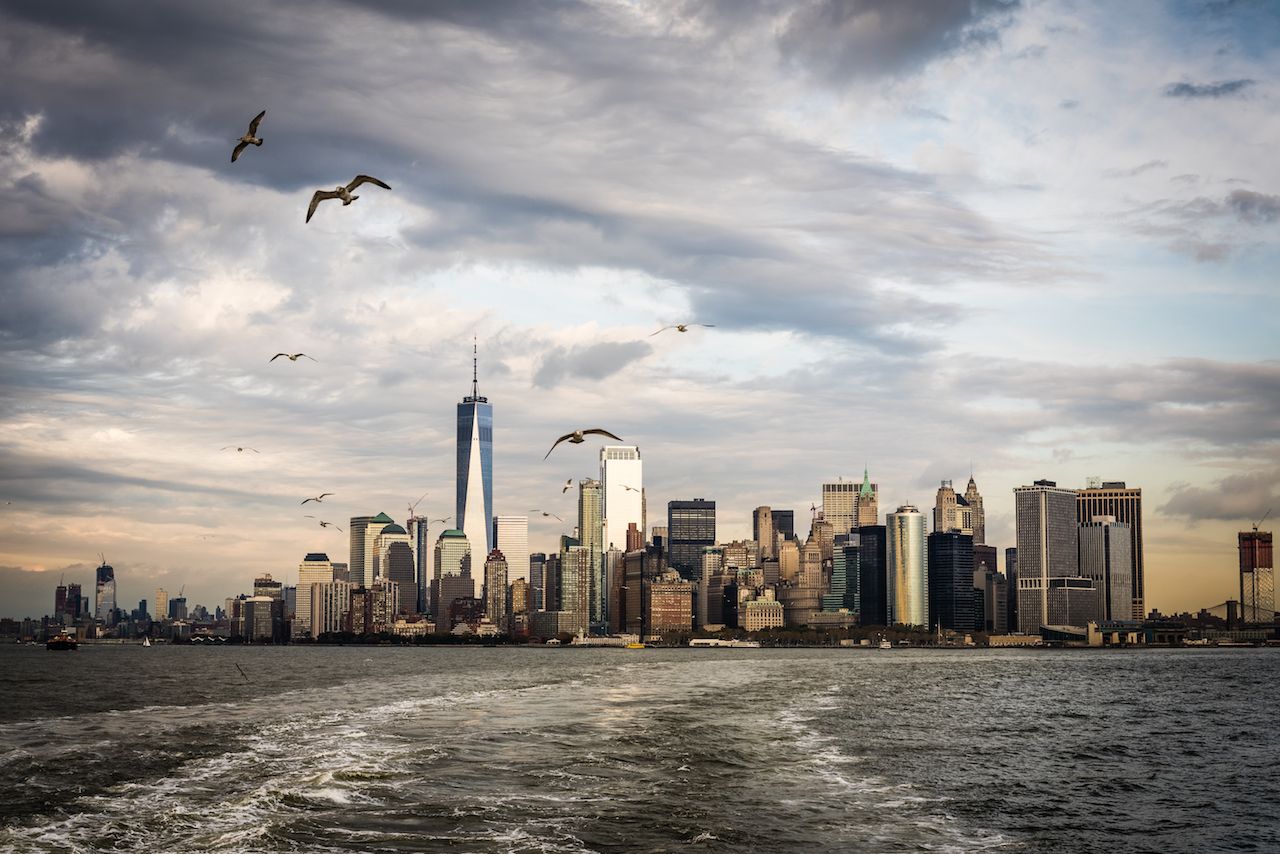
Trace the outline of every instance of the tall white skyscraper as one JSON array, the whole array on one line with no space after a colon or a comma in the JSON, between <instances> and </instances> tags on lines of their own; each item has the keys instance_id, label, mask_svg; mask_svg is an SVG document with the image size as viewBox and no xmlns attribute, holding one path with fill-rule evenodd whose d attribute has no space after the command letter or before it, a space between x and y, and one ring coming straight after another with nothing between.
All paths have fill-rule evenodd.
<instances>
[{"instance_id":1,"label":"tall white skyscraper","mask_svg":"<svg viewBox=\"0 0 1280 854\"><path fill-rule=\"evenodd\" d=\"M1077 490L1059 488L1054 481L1036 480L1033 485L1014 488L1015 506L1015 530L1017 554L1017 614L1019 631L1029 634L1037 633L1041 625L1049 624L1049 603L1050 579L1079 577L1079 563L1077 523Z\"/></svg>"},{"instance_id":2,"label":"tall white skyscraper","mask_svg":"<svg viewBox=\"0 0 1280 854\"><path fill-rule=\"evenodd\" d=\"M605 522L605 547L625 548L628 523L635 523L640 530L644 531L643 484L643 473L641 457L637 446L607 445L600 450L601 481L603 492L603 507Z\"/></svg>"},{"instance_id":3,"label":"tall white skyscraper","mask_svg":"<svg viewBox=\"0 0 1280 854\"><path fill-rule=\"evenodd\" d=\"M834 534L846 534L857 525L857 506L859 490L859 484L838 479L838 482L822 483L822 504L823 518L832 525Z\"/></svg>"},{"instance_id":4,"label":"tall white skyscraper","mask_svg":"<svg viewBox=\"0 0 1280 854\"><path fill-rule=\"evenodd\" d=\"M500 515L494 518L496 548L503 553L506 559L509 585L519 578L530 582L530 568L528 540L528 516Z\"/></svg>"},{"instance_id":5,"label":"tall white skyscraper","mask_svg":"<svg viewBox=\"0 0 1280 854\"><path fill-rule=\"evenodd\" d=\"M890 624L898 623L927 626L929 621L928 606L928 580L926 526L925 517L913 505L902 505L895 512L887 514L887 595Z\"/></svg>"}]
</instances>

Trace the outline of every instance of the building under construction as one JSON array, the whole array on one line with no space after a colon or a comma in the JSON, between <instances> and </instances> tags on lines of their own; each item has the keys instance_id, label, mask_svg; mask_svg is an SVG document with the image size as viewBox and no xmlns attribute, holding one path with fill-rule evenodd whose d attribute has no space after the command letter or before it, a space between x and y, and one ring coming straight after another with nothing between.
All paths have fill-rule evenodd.
<instances>
[{"instance_id":1,"label":"building under construction","mask_svg":"<svg viewBox=\"0 0 1280 854\"><path fill-rule=\"evenodd\" d=\"M1244 623L1271 623L1274 619L1274 601L1273 533L1266 531L1258 531L1256 525L1253 531L1238 533L1239 556L1241 617Z\"/></svg>"}]
</instances>

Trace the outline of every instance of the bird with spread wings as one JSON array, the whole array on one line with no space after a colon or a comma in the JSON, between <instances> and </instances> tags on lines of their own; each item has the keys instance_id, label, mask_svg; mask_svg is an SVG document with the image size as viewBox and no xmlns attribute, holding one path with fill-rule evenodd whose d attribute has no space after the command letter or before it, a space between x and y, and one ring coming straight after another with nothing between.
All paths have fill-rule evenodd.
<instances>
[{"instance_id":1,"label":"bird with spread wings","mask_svg":"<svg viewBox=\"0 0 1280 854\"><path fill-rule=\"evenodd\" d=\"M602 428L592 428L573 431L558 438L544 457L544 460L548 458L551 452L560 444L566 441L573 444L582 444L585 440L585 436L590 435L603 435L618 441L623 441L621 438Z\"/></svg>"},{"instance_id":2,"label":"bird with spread wings","mask_svg":"<svg viewBox=\"0 0 1280 854\"><path fill-rule=\"evenodd\" d=\"M339 184L333 191L317 190L313 195L307 213L305 222L309 222L321 201L333 199L341 199L345 207L360 197L352 194L353 191L363 184L370 183L390 191L390 186L378 179L361 173L345 186Z\"/></svg>"}]
</instances>

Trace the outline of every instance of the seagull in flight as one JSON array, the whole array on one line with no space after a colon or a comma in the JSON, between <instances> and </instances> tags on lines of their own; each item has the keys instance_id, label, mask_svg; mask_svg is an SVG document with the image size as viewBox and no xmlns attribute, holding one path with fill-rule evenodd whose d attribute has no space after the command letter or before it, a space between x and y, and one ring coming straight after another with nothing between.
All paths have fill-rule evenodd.
<instances>
[{"instance_id":1,"label":"seagull in flight","mask_svg":"<svg viewBox=\"0 0 1280 854\"><path fill-rule=\"evenodd\" d=\"M567 441L573 444L582 444L585 440L586 435L596 434L607 436L618 441L623 441L621 438L602 428L591 428L578 430L566 434L558 438L544 457L544 460L548 458L551 452L561 443Z\"/></svg>"},{"instance_id":2,"label":"seagull in flight","mask_svg":"<svg viewBox=\"0 0 1280 854\"><path fill-rule=\"evenodd\" d=\"M318 521L319 526L323 528L332 527L336 528L340 533L343 530L335 524L327 521L319 520ZM317 517L310 515L306 515L305 518L311 518L316 519Z\"/></svg>"},{"instance_id":3,"label":"seagull in flight","mask_svg":"<svg viewBox=\"0 0 1280 854\"><path fill-rule=\"evenodd\" d=\"M339 184L333 191L318 190L314 193L309 206L306 218L306 222L310 221L320 202L329 199L341 199L345 207L360 196L352 195L353 191L363 184L368 183L390 190L390 186L380 180L368 175L361 174L356 176L351 182L344 186Z\"/></svg>"},{"instance_id":4,"label":"seagull in flight","mask_svg":"<svg viewBox=\"0 0 1280 854\"><path fill-rule=\"evenodd\" d=\"M333 493L326 493L319 494L319 496L306 499L301 502L302 506L309 502L314 502L321 503L324 497L333 495Z\"/></svg>"},{"instance_id":5,"label":"seagull in flight","mask_svg":"<svg viewBox=\"0 0 1280 854\"><path fill-rule=\"evenodd\" d=\"M263 140L256 135L260 124L266 113L265 109L252 119L247 133L239 138L231 156L231 162L235 162L248 145L262 146Z\"/></svg>"},{"instance_id":6,"label":"seagull in flight","mask_svg":"<svg viewBox=\"0 0 1280 854\"><path fill-rule=\"evenodd\" d=\"M246 446L226 446L221 449L222 451L233 450L239 453L250 451L254 453L260 453L257 449Z\"/></svg>"},{"instance_id":7,"label":"seagull in flight","mask_svg":"<svg viewBox=\"0 0 1280 854\"><path fill-rule=\"evenodd\" d=\"M572 477L566 480L566 481L562 489L562 494L566 493L572 487L573 483Z\"/></svg>"},{"instance_id":8,"label":"seagull in flight","mask_svg":"<svg viewBox=\"0 0 1280 854\"><path fill-rule=\"evenodd\" d=\"M682 333L687 332L691 326L699 326L707 328L714 328L714 324L685 323L666 326L651 334L649 337L653 337L660 333L670 329L674 329L678 332Z\"/></svg>"},{"instance_id":9,"label":"seagull in flight","mask_svg":"<svg viewBox=\"0 0 1280 854\"><path fill-rule=\"evenodd\" d=\"M291 362L295 362L300 358L304 357L317 362L314 358L304 353L300 353L292 354L281 352L269 359L269 363L274 361L282 356L288 358Z\"/></svg>"},{"instance_id":10,"label":"seagull in flight","mask_svg":"<svg viewBox=\"0 0 1280 854\"><path fill-rule=\"evenodd\" d=\"M562 518L555 514L535 509L530 511L532 513L541 513L542 517L547 517L554 518L561 522L565 521Z\"/></svg>"},{"instance_id":11,"label":"seagull in flight","mask_svg":"<svg viewBox=\"0 0 1280 854\"><path fill-rule=\"evenodd\" d=\"M443 518L427 520L429 525L436 522L445 523L449 521L453 517L445 517Z\"/></svg>"},{"instance_id":12,"label":"seagull in flight","mask_svg":"<svg viewBox=\"0 0 1280 854\"><path fill-rule=\"evenodd\" d=\"M639 489L632 486L623 484L624 490L629 491L634 491L639 492Z\"/></svg>"}]
</instances>

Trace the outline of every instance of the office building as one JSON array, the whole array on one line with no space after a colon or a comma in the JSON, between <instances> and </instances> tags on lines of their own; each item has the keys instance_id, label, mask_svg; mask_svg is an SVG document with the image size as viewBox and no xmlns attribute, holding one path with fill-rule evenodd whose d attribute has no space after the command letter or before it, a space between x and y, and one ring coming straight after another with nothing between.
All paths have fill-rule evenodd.
<instances>
[{"instance_id":1,"label":"office building","mask_svg":"<svg viewBox=\"0 0 1280 854\"><path fill-rule=\"evenodd\" d=\"M416 600L412 603L414 612L422 613L426 611L426 599L432 572L432 548L429 538L428 517L411 514L405 525L414 557L414 582L417 593ZM402 606L409 604L402 596Z\"/></svg>"},{"instance_id":2,"label":"office building","mask_svg":"<svg viewBox=\"0 0 1280 854\"><path fill-rule=\"evenodd\" d=\"M1100 516L1114 517L1116 522L1128 525L1131 540L1130 551L1133 563L1133 601L1130 616L1117 615L1115 619L1143 620L1146 614L1145 601L1145 582L1142 522L1142 490L1138 488L1128 488L1124 481L1103 481L1095 479L1085 488L1077 491L1076 524L1085 524Z\"/></svg>"},{"instance_id":3,"label":"office building","mask_svg":"<svg viewBox=\"0 0 1280 854\"><path fill-rule=\"evenodd\" d=\"M739 610L739 625L748 632L752 632L783 627L785 623L784 606L766 592L766 596L745 602Z\"/></svg>"},{"instance_id":4,"label":"office building","mask_svg":"<svg viewBox=\"0 0 1280 854\"><path fill-rule=\"evenodd\" d=\"M1017 579L1017 547L1006 547L1005 552L1005 571L1007 599L1006 610L1007 625L1010 631L1016 630L1018 626L1017 603L1018 592Z\"/></svg>"},{"instance_id":5,"label":"office building","mask_svg":"<svg viewBox=\"0 0 1280 854\"><path fill-rule=\"evenodd\" d=\"M478 395L478 363L476 351L473 344L473 379L472 392L457 405L457 444L455 528L463 532L477 555L487 555L494 547L491 523L493 516L493 409L486 397ZM477 558L477 570L480 562Z\"/></svg>"},{"instance_id":6,"label":"office building","mask_svg":"<svg viewBox=\"0 0 1280 854\"><path fill-rule=\"evenodd\" d=\"M1076 490L1059 488L1054 481L1036 480L1032 486L1015 487L1015 530L1017 554L1018 630L1033 635L1048 621L1048 579L1078 577L1077 512Z\"/></svg>"},{"instance_id":7,"label":"office building","mask_svg":"<svg viewBox=\"0 0 1280 854\"><path fill-rule=\"evenodd\" d=\"M95 620L106 625L114 624L114 613L117 607L116 596L116 580L114 574L114 567L104 563L96 568L96 582L94 616Z\"/></svg>"},{"instance_id":8,"label":"office building","mask_svg":"<svg viewBox=\"0 0 1280 854\"><path fill-rule=\"evenodd\" d=\"M291 634L296 637L313 637L317 636L312 627L313 612L312 601L312 592L316 584L327 584L333 581L332 563L326 553L307 553L298 568L297 589Z\"/></svg>"},{"instance_id":9,"label":"office building","mask_svg":"<svg viewBox=\"0 0 1280 854\"><path fill-rule=\"evenodd\" d=\"M1101 594L1093 579L1081 577L1051 577L1044 580L1043 598L1046 604L1046 618L1042 625L1083 627L1090 623L1102 620ZM1038 578L1022 579L1020 584L1029 581L1034 583L1019 589L1020 609L1025 605L1029 612L1034 612L1042 591L1034 585ZM1036 633L1041 629L1037 625Z\"/></svg>"},{"instance_id":10,"label":"office building","mask_svg":"<svg viewBox=\"0 0 1280 854\"><path fill-rule=\"evenodd\" d=\"M283 586L282 582L274 580L270 574L265 574L254 579L253 586L253 596L265 596L275 599L282 599L283 592L282 591Z\"/></svg>"},{"instance_id":11,"label":"office building","mask_svg":"<svg viewBox=\"0 0 1280 854\"><path fill-rule=\"evenodd\" d=\"M985 544L985 512L983 499L976 486L976 483L971 473L963 498L969 510L971 527L975 544Z\"/></svg>"},{"instance_id":12,"label":"office building","mask_svg":"<svg viewBox=\"0 0 1280 854\"><path fill-rule=\"evenodd\" d=\"M604 534L604 547L629 547L628 536L628 526L634 524L642 537L645 530L643 467L638 447L629 445L605 445L600 452L600 479L603 496Z\"/></svg>"},{"instance_id":13,"label":"office building","mask_svg":"<svg viewBox=\"0 0 1280 854\"><path fill-rule=\"evenodd\" d=\"M166 619L168 614L169 598L167 590L163 588L156 588L155 592L154 609L154 618L158 621L162 621Z\"/></svg>"},{"instance_id":14,"label":"office building","mask_svg":"<svg viewBox=\"0 0 1280 854\"><path fill-rule=\"evenodd\" d=\"M1081 576L1093 579L1101 597L1101 618L1110 621L1128 621L1132 619L1133 597L1133 580L1132 535L1128 524L1118 522L1113 516L1096 516L1089 522L1080 525L1078 532L1079 570Z\"/></svg>"},{"instance_id":15,"label":"office building","mask_svg":"<svg viewBox=\"0 0 1280 854\"><path fill-rule=\"evenodd\" d=\"M408 615L418 613L417 603L419 598L416 561L412 549L410 536L402 526L393 523L384 527L375 541L375 566L376 578L394 582L397 586L397 600L400 614Z\"/></svg>"},{"instance_id":16,"label":"office building","mask_svg":"<svg viewBox=\"0 0 1280 854\"><path fill-rule=\"evenodd\" d=\"M447 622L448 604L458 597L474 598L476 592L471 570L472 562L471 546L464 532L457 529L448 529L441 532L434 548L434 565L429 602L432 616L438 627Z\"/></svg>"},{"instance_id":17,"label":"office building","mask_svg":"<svg viewBox=\"0 0 1280 854\"><path fill-rule=\"evenodd\" d=\"M776 557L776 548L772 512L771 508L767 506L759 506L753 512L753 538L757 542L762 560L772 559Z\"/></svg>"},{"instance_id":18,"label":"office building","mask_svg":"<svg viewBox=\"0 0 1280 854\"><path fill-rule=\"evenodd\" d=\"M933 514L933 531L939 532L956 531L968 534L973 533L971 512L966 499L957 495L950 480L943 480L937 492Z\"/></svg>"},{"instance_id":19,"label":"office building","mask_svg":"<svg viewBox=\"0 0 1280 854\"><path fill-rule=\"evenodd\" d=\"M644 635L660 637L671 633L688 634L693 630L693 585L674 569L668 569L646 586L648 624Z\"/></svg>"},{"instance_id":20,"label":"office building","mask_svg":"<svg viewBox=\"0 0 1280 854\"><path fill-rule=\"evenodd\" d=\"M880 522L878 511L878 485L869 481L869 471L864 467L864 477L858 491L856 527L871 526L878 526Z\"/></svg>"},{"instance_id":21,"label":"office building","mask_svg":"<svg viewBox=\"0 0 1280 854\"><path fill-rule=\"evenodd\" d=\"M723 551L719 546L703 547L701 558L701 571L697 594L696 624L701 627L709 623L716 624L720 622L718 608L714 609L716 619L711 619L713 609L710 607L709 594L713 579L718 580L723 568Z\"/></svg>"},{"instance_id":22,"label":"office building","mask_svg":"<svg viewBox=\"0 0 1280 854\"><path fill-rule=\"evenodd\" d=\"M559 559L559 575L557 589L557 609L567 613L574 634L588 632L590 625L590 599L592 572L592 557L590 551L575 538L562 535Z\"/></svg>"},{"instance_id":23,"label":"office building","mask_svg":"<svg viewBox=\"0 0 1280 854\"><path fill-rule=\"evenodd\" d=\"M723 555L723 565L742 569L759 567L761 563L758 544L753 540L735 540L727 543L719 544Z\"/></svg>"},{"instance_id":24,"label":"office building","mask_svg":"<svg viewBox=\"0 0 1280 854\"><path fill-rule=\"evenodd\" d=\"M716 502L699 498L686 501L677 500L668 502L668 529L666 542L669 568L679 573L682 578L692 581L700 577L702 549L716 545Z\"/></svg>"},{"instance_id":25,"label":"office building","mask_svg":"<svg viewBox=\"0 0 1280 854\"><path fill-rule=\"evenodd\" d=\"M795 540L794 510L771 510L772 525L775 536L775 542L784 539Z\"/></svg>"},{"instance_id":26,"label":"office building","mask_svg":"<svg viewBox=\"0 0 1280 854\"><path fill-rule=\"evenodd\" d=\"M507 606L508 586L508 565L504 554L498 549L494 549L489 554L485 562L484 575L485 580L484 589L485 613L488 618L502 633L508 629L508 610Z\"/></svg>"},{"instance_id":27,"label":"office building","mask_svg":"<svg viewBox=\"0 0 1280 854\"><path fill-rule=\"evenodd\" d=\"M925 518L913 505L902 505L894 512L887 515L887 546L886 550L888 623L922 626L928 626L928 575Z\"/></svg>"},{"instance_id":28,"label":"office building","mask_svg":"<svg viewBox=\"0 0 1280 854\"><path fill-rule=\"evenodd\" d=\"M368 589L371 632L380 634L389 632L402 610L400 602L400 585L384 576L376 579L373 585Z\"/></svg>"},{"instance_id":29,"label":"office building","mask_svg":"<svg viewBox=\"0 0 1280 854\"><path fill-rule=\"evenodd\" d=\"M929 626L961 632L973 631L979 626L975 613L974 556L973 538L971 534L953 531L936 531L928 536Z\"/></svg>"},{"instance_id":30,"label":"office building","mask_svg":"<svg viewBox=\"0 0 1280 854\"><path fill-rule=\"evenodd\" d=\"M833 483L823 483L821 487L822 495L822 518L831 525L835 534L845 534L857 526L857 510L859 486L856 482L846 482L841 478Z\"/></svg>"},{"instance_id":31,"label":"office building","mask_svg":"<svg viewBox=\"0 0 1280 854\"><path fill-rule=\"evenodd\" d=\"M547 557L545 553L530 553L529 558L529 574L531 611L541 611L546 609L544 596L546 587L544 570Z\"/></svg>"},{"instance_id":32,"label":"office building","mask_svg":"<svg viewBox=\"0 0 1280 854\"><path fill-rule=\"evenodd\" d=\"M857 534L837 538L834 548L829 590L822 598L822 610L826 612L848 611L852 613L860 613L859 585L860 575L860 553L861 549Z\"/></svg>"},{"instance_id":33,"label":"office building","mask_svg":"<svg viewBox=\"0 0 1280 854\"><path fill-rule=\"evenodd\" d=\"M270 642L276 639L276 615L280 607L279 600L267 595L256 595L245 598L242 602L240 635L249 642Z\"/></svg>"},{"instance_id":34,"label":"office building","mask_svg":"<svg viewBox=\"0 0 1280 854\"><path fill-rule=\"evenodd\" d=\"M587 550L589 566L588 574L589 578L588 600L589 606L589 620L592 625L604 624L607 607L607 582L603 557L605 549L604 542L603 491L601 481L591 478L579 480L578 513L578 538L582 546Z\"/></svg>"},{"instance_id":35,"label":"office building","mask_svg":"<svg viewBox=\"0 0 1280 854\"><path fill-rule=\"evenodd\" d=\"M509 582L513 583L518 579L523 579L532 584L530 560L531 555L528 550L528 517L517 515L499 515L494 518L494 536L497 549L503 553L507 561Z\"/></svg>"},{"instance_id":36,"label":"office building","mask_svg":"<svg viewBox=\"0 0 1280 854\"><path fill-rule=\"evenodd\" d=\"M372 558L371 554L366 560L367 530L371 525L377 524L377 531L392 521L389 517L384 522L376 523L375 516L357 516L349 518L347 531L349 540L349 561L348 565L349 575L348 580L360 586L372 581L372 574L365 578L365 569L372 566Z\"/></svg>"},{"instance_id":37,"label":"office building","mask_svg":"<svg viewBox=\"0 0 1280 854\"><path fill-rule=\"evenodd\" d=\"M1005 576L996 570L993 561L989 563L982 557L980 550L985 546L975 546L974 593L974 615L978 630L993 634L1002 635L1008 632L1009 623L1007 613L1008 590Z\"/></svg>"},{"instance_id":38,"label":"office building","mask_svg":"<svg viewBox=\"0 0 1280 854\"><path fill-rule=\"evenodd\" d=\"M1238 532L1238 539L1241 616L1245 623L1265 623L1274 621L1274 581L1273 532L1259 531L1256 526L1252 532Z\"/></svg>"}]
</instances>

